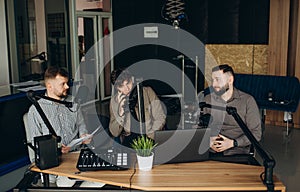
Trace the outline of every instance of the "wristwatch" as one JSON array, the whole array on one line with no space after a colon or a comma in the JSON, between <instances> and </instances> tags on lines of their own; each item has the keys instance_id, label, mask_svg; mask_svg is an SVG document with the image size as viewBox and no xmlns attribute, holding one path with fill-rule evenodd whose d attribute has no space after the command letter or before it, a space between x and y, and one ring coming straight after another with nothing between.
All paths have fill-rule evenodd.
<instances>
[{"instance_id":1,"label":"wristwatch","mask_svg":"<svg viewBox=\"0 0 300 192\"><path fill-rule=\"evenodd\" d=\"M234 147L238 147L238 144L236 140L234 138L233 143Z\"/></svg>"}]
</instances>

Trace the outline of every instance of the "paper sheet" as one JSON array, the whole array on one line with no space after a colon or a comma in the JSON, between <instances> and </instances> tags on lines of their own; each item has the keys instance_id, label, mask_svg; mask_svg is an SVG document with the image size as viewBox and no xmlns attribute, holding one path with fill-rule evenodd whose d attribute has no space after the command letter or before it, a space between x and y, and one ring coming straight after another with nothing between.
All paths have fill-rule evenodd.
<instances>
[{"instance_id":1,"label":"paper sheet","mask_svg":"<svg viewBox=\"0 0 300 192\"><path fill-rule=\"evenodd\" d=\"M93 137L93 136L100 128L99 126L98 128L94 130L91 134L89 134L84 137L83 137L76 139L72 140L67 146L72 148L74 146L78 145L87 140Z\"/></svg>"}]
</instances>

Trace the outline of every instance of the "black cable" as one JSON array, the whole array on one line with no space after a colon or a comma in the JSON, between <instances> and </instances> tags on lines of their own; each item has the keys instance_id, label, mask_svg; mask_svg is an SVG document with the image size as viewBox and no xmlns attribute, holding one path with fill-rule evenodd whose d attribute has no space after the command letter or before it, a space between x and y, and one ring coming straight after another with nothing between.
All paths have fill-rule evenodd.
<instances>
[{"instance_id":1,"label":"black cable","mask_svg":"<svg viewBox=\"0 0 300 192\"><path fill-rule=\"evenodd\" d=\"M79 104L78 104L75 110L73 110L69 107L67 107L70 112L77 112L79 110L80 106Z\"/></svg>"},{"instance_id":2,"label":"black cable","mask_svg":"<svg viewBox=\"0 0 300 192\"><path fill-rule=\"evenodd\" d=\"M263 172L260 174L260 178L263 183L264 183L264 178L265 172Z\"/></svg>"},{"instance_id":3,"label":"black cable","mask_svg":"<svg viewBox=\"0 0 300 192\"><path fill-rule=\"evenodd\" d=\"M128 184L130 184L129 187L129 188L131 192L132 179L136 172L136 168L137 160L135 160L134 165L133 169L134 167L134 171L130 177L130 182L129 180L130 183Z\"/></svg>"}]
</instances>

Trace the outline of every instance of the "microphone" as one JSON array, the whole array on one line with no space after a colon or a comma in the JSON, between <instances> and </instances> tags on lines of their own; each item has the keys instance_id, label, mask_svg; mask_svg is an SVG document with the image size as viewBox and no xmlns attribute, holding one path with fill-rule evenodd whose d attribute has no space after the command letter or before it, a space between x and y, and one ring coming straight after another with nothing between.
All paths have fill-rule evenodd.
<instances>
[{"instance_id":1,"label":"microphone","mask_svg":"<svg viewBox=\"0 0 300 192\"><path fill-rule=\"evenodd\" d=\"M30 98L34 98L35 96L35 92L32 90L30 90L26 92L27 97Z\"/></svg>"},{"instance_id":2,"label":"microphone","mask_svg":"<svg viewBox=\"0 0 300 192\"><path fill-rule=\"evenodd\" d=\"M213 121L213 117L209 114L201 114L199 118L199 122L198 124L200 127L207 128L209 124Z\"/></svg>"},{"instance_id":3,"label":"microphone","mask_svg":"<svg viewBox=\"0 0 300 192\"><path fill-rule=\"evenodd\" d=\"M213 121L213 116L211 116L211 114L206 113L205 115L203 112L203 108L209 107L212 106L203 101L201 101L200 103L199 101L200 114L199 118L199 122L198 124L200 127L207 128L209 124Z\"/></svg>"},{"instance_id":4,"label":"microphone","mask_svg":"<svg viewBox=\"0 0 300 192\"><path fill-rule=\"evenodd\" d=\"M207 106L206 102L199 102L199 107L201 110L202 112L203 110L203 108Z\"/></svg>"}]
</instances>

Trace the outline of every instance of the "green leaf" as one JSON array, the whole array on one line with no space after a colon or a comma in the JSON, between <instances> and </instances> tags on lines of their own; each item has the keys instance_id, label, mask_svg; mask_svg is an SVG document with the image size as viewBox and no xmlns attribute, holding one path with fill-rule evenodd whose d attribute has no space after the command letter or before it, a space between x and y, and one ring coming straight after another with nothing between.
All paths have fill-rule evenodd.
<instances>
[{"instance_id":1,"label":"green leaf","mask_svg":"<svg viewBox=\"0 0 300 192\"><path fill-rule=\"evenodd\" d=\"M131 144L131 147L135 150L138 155L143 156L150 156L152 151L157 144L158 143L154 143L154 141L146 136L139 136L139 137L133 140Z\"/></svg>"}]
</instances>

